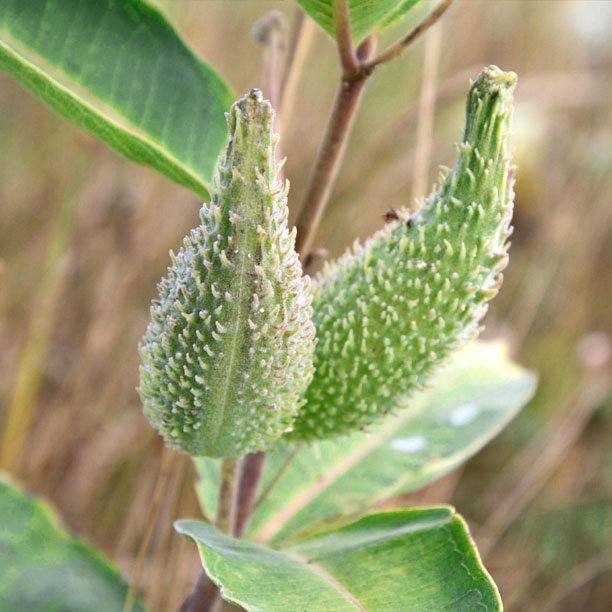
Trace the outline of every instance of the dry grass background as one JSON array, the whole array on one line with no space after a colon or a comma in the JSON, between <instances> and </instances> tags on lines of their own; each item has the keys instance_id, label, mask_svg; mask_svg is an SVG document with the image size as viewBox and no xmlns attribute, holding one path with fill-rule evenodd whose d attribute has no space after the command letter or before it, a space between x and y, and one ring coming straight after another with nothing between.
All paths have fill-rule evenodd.
<instances>
[{"instance_id":1,"label":"dry grass background","mask_svg":"<svg viewBox=\"0 0 612 612\"><path fill-rule=\"evenodd\" d=\"M438 33L430 33L399 60L378 71L370 81L345 163L317 242L336 256L357 236L364 237L382 225L385 210L410 203L415 190L414 159L424 162L428 180L436 178L438 164L452 164L460 129L467 83L485 65L493 63L519 73L515 122L518 175L514 241L504 287L487 317L487 336L506 336L518 360L541 373L537 397L505 432L461 470L403 501L423 503L452 502L465 516L510 611L606 611L612 607L612 420L610 348L612 325L612 1L456 0ZM53 500L69 526L106 551L129 576L143 532L162 447L142 416L137 394L137 345L148 321L148 306L168 262L167 253L197 221L198 198L147 169L125 161L62 120L4 76L0 77L0 360L1 425L4 429L10 411L23 415L4 452L29 488ZM239 93L261 84L260 50L248 34L253 21L274 7L285 11L291 24L296 8L287 0L159 0L192 47L217 68ZM142 591L154 610L176 609L199 569L195 548L171 532L175 517L198 516L191 465L183 458L173 464L144 568ZM292 118L283 135L292 202L296 207L324 127L338 76L334 46L321 32L316 34L302 75ZM418 107L423 82L435 93L435 106ZM427 110L432 111L433 130L428 138ZM423 80L424 58L430 68ZM419 116L422 136L417 147Z\"/></svg>"}]
</instances>

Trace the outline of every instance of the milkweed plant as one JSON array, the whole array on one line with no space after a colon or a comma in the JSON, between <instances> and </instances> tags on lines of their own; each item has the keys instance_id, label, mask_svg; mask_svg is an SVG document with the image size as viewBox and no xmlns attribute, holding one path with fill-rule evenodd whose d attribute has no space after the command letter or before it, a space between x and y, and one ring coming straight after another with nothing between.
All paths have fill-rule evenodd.
<instances>
[{"instance_id":1,"label":"milkweed plant","mask_svg":"<svg viewBox=\"0 0 612 612\"><path fill-rule=\"evenodd\" d=\"M275 100L265 99L275 77L236 100L225 114L226 136L214 136L212 127L202 167L188 168L194 152L158 140L155 156L133 130L103 124L104 117L85 118L75 101L67 101L39 73L27 72L16 53L3 52L2 66L49 104L132 159L150 164L182 184L208 194L195 226L174 253L151 306L151 318L139 348L141 358L139 392L146 417L167 443L166 456L176 451L193 456L199 476L197 487L205 520L180 520L174 527L198 546L203 571L180 610L190 612L230 607L267 612L501 610L500 594L480 559L463 519L449 506L376 510L377 503L430 482L468 458L498 432L529 398L534 386L530 375L509 361L499 344L476 342L489 301L497 294L508 259L516 168L512 164L512 113L516 74L486 66L468 87L463 133L454 166L441 171L438 183L423 201L388 213L382 228L310 277L315 233L336 175L362 91L377 67L395 58L452 3L445 0L404 38L376 56L376 33L411 10L416 2L366 8L341 0L297 3L336 41L343 73L328 130L305 192L296 228L288 225L290 193L283 171L275 125ZM209 92L206 121L220 129L227 85L188 51L158 10L139 0L120 5L110 0L96 1L119 24L138 19L165 44L174 45L199 72ZM272 53L281 20L275 14L257 31ZM23 45L62 68L53 50L24 35ZM7 8L5 21L35 26L39 17ZM159 136L140 114L138 128L151 143ZM136 574L124 594L126 610L135 606ZM116 104L129 125L131 106ZM67 7L53 7L59 24ZM79 73L78 86L88 91L88 80ZM82 49L91 43L83 32ZM39 9L52 2L35 0Z\"/></svg>"}]
</instances>

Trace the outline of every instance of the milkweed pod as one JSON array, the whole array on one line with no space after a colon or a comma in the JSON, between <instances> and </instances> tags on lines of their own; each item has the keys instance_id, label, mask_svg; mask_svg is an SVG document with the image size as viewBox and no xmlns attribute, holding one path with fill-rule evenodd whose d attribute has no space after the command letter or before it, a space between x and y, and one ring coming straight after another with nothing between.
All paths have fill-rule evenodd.
<instances>
[{"instance_id":1,"label":"milkweed pod","mask_svg":"<svg viewBox=\"0 0 612 612\"><path fill-rule=\"evenodd\" d=\"M160 297L151 304L151 321L140 347L141 361L139 390L146 416L172 447L195 456L227 457L266 449L270 443L291 427L303 392L312 378L315 330L311 320L310 278L304 276L294 247L295 233L287 231L287 187L278 180L272 107L255 89L234 104L227 116L229 139L225 152L219 160L210 203L200 210L201 225L190 232L158 287Z\"/></svg>"},{"instance_id":2,"label":"milkweed pod","mask_svg":"<svg viewBox=\"0 0 612 612\"><path fill-rule=\"evenodd\" d=\"M514 168L510 160L512 97L517 75L492 66L485 69L469 89L466 124L455 167L414 215L407 210L394 211L394 219L365 242L324 268L313 284L313 317L319 341L315 352L315 374L291 434L293 439L314 440L333 437L366 427L397 407L398 401L422 387L451 352L476 336L488 303L501 285L501 272L507 263L507 241L512 213Z\"/></svg>"}]
</instances>

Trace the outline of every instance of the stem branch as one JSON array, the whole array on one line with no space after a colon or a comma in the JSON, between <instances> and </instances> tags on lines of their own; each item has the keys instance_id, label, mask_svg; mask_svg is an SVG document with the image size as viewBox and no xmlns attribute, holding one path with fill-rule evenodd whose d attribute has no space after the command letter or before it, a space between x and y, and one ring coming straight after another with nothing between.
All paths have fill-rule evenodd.
<instances>
[{"instance_id":1,"label":"stem branch","mask_svg":"<svg viewBox=\"0 0 612 612\"><path fill-rule=\"evenodd\" d=\"M433 25L446 11L453 0L444 0L408 34L385 51L373 58L376 41L375 34L368 37L355 51L352 44L347 0L334 0L333 10L336 38L343 71L340 87L337 94L325 137L309 180L296 224L297 228L296 248L301 255L305 270L313 259L309 257L317 230L337 176L365 83L376 67L397 57L416 39Z\"/></svg>"},{"instance_id":2,"label":"stem branch","mask_svg":"<svg viewBox=\"0 0 612 612\"><path fill-rule=\"evenodd\" d=\"M365 84L375 67L398 56L421 34L437 21L453 0L443 0L440 5L406 36L377 57L373 58L376 46L376 34L370 35L356 50L352 41L348 0L333 0L333 11L336 39L343 72L325 136L307 186L296 225L298 230L296 248L301 254L306 267L315 236L341 164ZM223 459L216 526L220 530L240 538L255 507L262 502L297 452L297 448L255 503L255 497L266 459L265 452L249 454L243 461L240 479L237 487L238 458ZM282 25L271 19L261 24L261 30L255 30L256 37L266 45L269 57L265 58L265 79L273 105L277 108L281 95L279 88L279 60L282 53ZM218 588L202 572L190 595L181 607L181 612L196 612L215 609L220 602Z\"/></svg>"},{"instance_id":3,"label":"stem branch","mask_svg":"<svg viewBox=\"0 0 612 612\"><path fill-rule=\"evenodd\" d=\"M253 507L254 512L266 498L272 489L280 479L290 465L297 454L302 449L302 444L296 444L296 446L288 456L267 485L256 500Z\"/></svg>"},{"instance_id":4,"label":"stem branch","mask_svg":"<svg viewBox=\"0 0 612 612\"><path fill-rule=\"evenodd\" d=\"M417 38L431 27L444 13L449 7L453 0L443 0L437 7L414 28L411 32L391 46L389 48L367 63L366 66L370 71L379 65L387 62L395 58L405 51Z\"/></svg>"}]
</instances>

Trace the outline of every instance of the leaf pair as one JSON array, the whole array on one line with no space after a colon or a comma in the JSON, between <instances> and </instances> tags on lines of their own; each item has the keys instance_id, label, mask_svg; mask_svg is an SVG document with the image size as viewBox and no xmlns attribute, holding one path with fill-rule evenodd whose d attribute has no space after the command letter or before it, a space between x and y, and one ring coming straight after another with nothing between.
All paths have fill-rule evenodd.
<instances>
[{"instance_id":1,"label":"leaf pair","mask_svg":"<svg viewBox=\"0 0 612 612\"><path fill-rule=\"evenodd\" d=\"M494 612L502 609L499 597L471 542L465 523L448 507L404 510L371 515L338 530L312 538L278 551L252 543L233 539L204 524L193 521L180 521L175 525L178 532L192 538L198 546L203 566L210 578L222 587L223 598L252 612L323 611L346 612L383 610L387 612L428 611L470 612L477 610Z\"/></svg>"},{"instance_id":2,"label":"leaf pair","mask_svg":"<svg viewBox=\"0 0 612 612\"><path fill-rule=\"evenodd\" d=\"M271 542L273 547L235 540L195 521L178 521L176 529L196 542L206 573L222 588L223 596L249 610L379 610L403 612L407 610L468 610L499 611L501 606L495 586L482 566L462 520L449 508L427 508L380 513L346 524L397 494L416 489L445 474L480 450L527 402L535 389L535 377L509 360L502 344L476 342L454 356L452 364L433 379L431 388L417 397L407 410L372 429L371 435L356 433L339 444L330 440L302 447L251 519L248 535L258 543ZM214 515L217 497L219 461L202 457L195 462L200 476L199 496L206 513ZM273 481L292 448L280 443L269 455L262 481L263 490Z\"/></svg>"},{"instance_id":3,"label":"leaf pair","mask_svg":"<svg viewBox=\"0 0 612 612\"><path fill-rule=\"evenodd\" d=\"M196 540L206 570L214 581L223 586L224 597L250 610L280 611L295 610L399 610L500 610L499 598L471 543L465 524L449 507L407 510L370 516L337 531L296 544L279 551L244 541L236 541L207 525L193 521L178 521L176 530ZM117 571L87 545L66 533L48 506L26 495L9 481L0 479L0 592L0 609L22 609L119 610L123 608L128 587ZM133 609L143 610L138 601Z\"/></svg>"},{"instance_id":4,"label":"leaf pair","mask_svg":"<svg viewBox=\"0 0 612 612\"><path fill-rule=\"evenodd\" d=\"M499 346L475 345L458 354L453 365L437 378L435 388L420 396L418 407L395 426L391 421L369 438L358 434L341 446L328 441L303 450L254 517L251 534L260 540L267 525L277 525L275 538L283 548L279 550L230 538L196 521L179 521L177 531L196 540L204 566L213 580L223 587L224 596L250 610L321 610L325 609L368 610L501 610L497 590L479 561L463 522L449 507L420 509L378 514L302 542L290 542L295 535L333 524L344 511L355 514L391 494L411 489L446 471L476 451L512 417L533 391L534 377L508 362ZM121 610L128 586L118 572L88 546L66 534L49 506L28 496L10 482L0 478L0 609L49 609L56 607L78 610ZM208 511L214 511L217 460L201 459L196 462L202 479L200 492ZM271 454L263 485L270 480L285 457L283 449ZM283 523L282 512L306 496L310 501ZM326 473L336 475L324 488L316 485Z\"/></svg>"}]
</instances>

